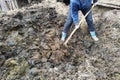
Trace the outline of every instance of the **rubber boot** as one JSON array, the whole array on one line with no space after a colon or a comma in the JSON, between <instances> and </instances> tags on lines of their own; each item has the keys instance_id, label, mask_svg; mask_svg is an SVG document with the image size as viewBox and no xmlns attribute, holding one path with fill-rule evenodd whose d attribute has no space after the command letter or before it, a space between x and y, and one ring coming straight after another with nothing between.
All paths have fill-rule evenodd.
<instances>
[{"instance_id":1,"label":"rubber boot","mask_svg":"<svg viewBox=\"0 0 120 80\"><path fill-rule=\"evenodd\" d=\"M90 31L91 36L94 41L98 41L99 40L97 36L96 35L95 31Z\"/></svg>"},{"instance_id":2,"label":"rubber boot","mask_svg":"<svg viewBox=\"0 0 120 80\"><path fill-rule=\"evenodd\" d=\"M61 41L65 41L65 39L67 35L65 32L62 32L62 34Z\"/></svg>"}]
</instances>

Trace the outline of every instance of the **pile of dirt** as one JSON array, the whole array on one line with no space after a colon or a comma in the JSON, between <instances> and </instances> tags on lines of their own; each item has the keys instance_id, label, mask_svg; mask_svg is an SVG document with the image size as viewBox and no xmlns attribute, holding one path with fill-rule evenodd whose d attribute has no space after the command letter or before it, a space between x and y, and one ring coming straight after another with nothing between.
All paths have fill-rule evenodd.
<instances>
[{"instance_id":1,"label":"pile of dirt","mask_svg":"<svg viewBox=\"0 0 120 80\"><path fill-rule=\"evenodd\" d=\"M64 23L65 23L68 7L61 3L56 3L56 1L54 0L46 0L41 3L37 4L35 4L31 7L27 7L16 12L10 15L6 14L2 15L0 19L0 79L3 80L97 80L95 79L102 80L119 80L120 78L120 32L120 20L119 22L120 16L120 12L117 10L112 10L100 9L96 8L94 11L94 15L93 16L96 29L98 36L101 39L97 42L94 42L91 38L89 34L84 34L82 30L80 29L74 34L72 38L68 44L68 47L66 47L62 44L61 43L60 38ZM62 9L64 5L65 9ZM49 4L54 4L52 5L47 5ZM71 31L74 27L70 30L71 33Z\"/></svg>"}]
</instances>

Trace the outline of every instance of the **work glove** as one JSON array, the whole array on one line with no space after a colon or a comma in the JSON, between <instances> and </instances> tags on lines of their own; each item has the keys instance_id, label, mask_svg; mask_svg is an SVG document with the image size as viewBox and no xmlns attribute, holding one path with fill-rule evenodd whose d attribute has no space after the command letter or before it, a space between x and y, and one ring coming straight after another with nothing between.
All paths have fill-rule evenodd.
<instances>
[{"instance_id":1,"label":"work glove","mask_svg":"<svg viewBox=\"0 0 120 80\"><path fill-rule=\"evenodd\" d=\"M78 23L77 25L76 23L75 28L77 28L78 30L79 27Z\"/></svg>"},{"instance_id":2,"label":"work glove","mask_svg":"<svg viewBox=\"0 0 120 80\"><path fill-rule=\"evenodd\" d=\"M99 0L93 0L93 4L94 4Z\"/></svg>"}]
</instances>

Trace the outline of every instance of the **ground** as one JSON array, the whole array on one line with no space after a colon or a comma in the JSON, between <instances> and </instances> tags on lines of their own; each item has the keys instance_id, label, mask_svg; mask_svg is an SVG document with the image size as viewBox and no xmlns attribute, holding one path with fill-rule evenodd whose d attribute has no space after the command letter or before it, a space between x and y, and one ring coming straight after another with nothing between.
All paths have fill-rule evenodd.
<instances>
[{"instance_id":1,"label":"ground","mask_svg":"<svg viewBox=\"0 0 120 80\"><path fill-rule=\"evenodd\" d=\"M110 3L118 5L120 4L120 0L110 0L112 1L108 0L99 0L99 2L109 3L112 4Z\"/></svg>"},{"instance_id":2,"label":"ground","mask_svg":"<svg viewBox=\"0 0 120 80\"><path fill-rule=\"evenodd\" d=\"M28 7L24 7L20 9L13 12L9 12L6 14L1 14L0 21L0 79L3 80L120 80L120 14L119 16L120 12L119 10L98 7L96 6L93 11L93 15L94 23L99 39L99 41L95 42L90 37L89 33L86 29L86 24L83 24L80 29L77 30L68 43L68 47L64 46L60 40L61 33L67 16L67 12L69 7L62 3L58 2L54 0L45 0L41 2L43 3L34 4ZM73 25L69 33L74 29L74 25Z\"/></svg>"}]
</instances>

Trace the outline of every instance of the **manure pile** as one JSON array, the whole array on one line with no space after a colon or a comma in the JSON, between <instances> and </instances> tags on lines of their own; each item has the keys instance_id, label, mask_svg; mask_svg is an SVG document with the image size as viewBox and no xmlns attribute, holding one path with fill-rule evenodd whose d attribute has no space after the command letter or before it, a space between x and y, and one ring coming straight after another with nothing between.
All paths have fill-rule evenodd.
<instances>
[{"instance_id":1,"label":"manure pile","mask_svg":"<svg viewBox=\"0 0 120 80\"><path fill-rule=\"evenodd\" d=\"M115 10L101 9L98 7L95 8L93 12L94 22L97 33L98 36L100 40L98 42L94 42L91 38L89 34L82 31L82 29L77 30L75 34L73 36L68 44L68 47L66 47L62 44L60 40L61 32L63 28L67 15L67 11L62 11L64 6L65 10L68 10L68 7L61 3L53 1L46 0L41 3L37 4L35 4L31 7L26 7L11 15L5 14L0 17L0 80L120 80L120 14L119 16L120 12L119 10ZM69 33L73 30L74 26L73 25ZM52 5L47 5L49 4L54 4Z\"/></svg>"}]
</instances>

